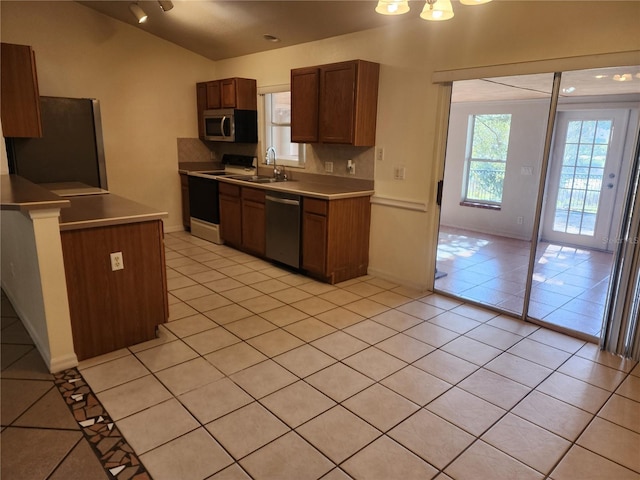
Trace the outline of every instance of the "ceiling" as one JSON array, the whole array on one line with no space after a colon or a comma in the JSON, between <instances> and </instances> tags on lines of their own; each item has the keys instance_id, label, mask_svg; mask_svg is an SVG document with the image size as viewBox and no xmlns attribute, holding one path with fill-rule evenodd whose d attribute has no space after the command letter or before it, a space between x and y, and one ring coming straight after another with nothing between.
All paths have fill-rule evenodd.
<instances>
[{"instance_id":1,"label":"ceiling","mask_svg":"<svg viewBox=\"0 0 640 480\"><path fill-rule=\"evenodd\" d=\"M129 8L132 2L128 0L94 0L77 2L83 5L178 45L212 60L220 60L284 47L402 22L419 16L424 1L413 0L410 13L399 16L386 16L375 13L376 0L287 0L281 1L259 0L173 0L174 7L164 13L156 0L141 0L137 2L149 17L145 23L139 24ZM552 86L553 74L506 77L455 82L452 101L457 102L540 98L549 96ZM574 92L560 94L565 98L589 95L640 94L640 66L621 69L605 69L563 73L561 90L573 86ZM614 75L630 74L630 79L622 82L613 80ZM275 36L280 40L276 42L264 39L265 34Z\"/></svg>"},{"instance_id":2,"label":"ceiling","mask_svg":"<svg viewBox=\"0 0 640 480\"><path fill-rule=\"evenodd\" d=\"M553 85L553 73L500 77L455 82L452 93L452 102L461 102L550 98ZM640 66L627 66L562 72L559 97L561 102L568 101L576 97L611 95L640 95Z\"/></svg>"},{"instance_id":3,"label":"ceiling","mask_svg":"<svg viewBox=\"0 0 640 480\"><path fill-rule=\"evenodd\" d=\"M420 8L412 8L408 14L396 18L375 13L376 0L301 1L189 0L173 0L174 8L164 13L156 0L141 0L137 2L148 16L148 20L140 25L129 9L130 1L95 0L77 2L83 5L169 41L212 60L220 60L284 47L378 27L416 17L420 14ZM263 35L272 35L279 38L278 42L265 40Z\"/></svg>"}]
</instances>

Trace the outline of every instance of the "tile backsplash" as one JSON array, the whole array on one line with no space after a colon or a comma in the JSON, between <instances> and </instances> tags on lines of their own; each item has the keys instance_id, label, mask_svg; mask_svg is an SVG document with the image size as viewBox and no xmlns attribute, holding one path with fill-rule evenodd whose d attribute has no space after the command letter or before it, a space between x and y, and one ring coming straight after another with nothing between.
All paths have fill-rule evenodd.
<instances>
[{"instance_id":1,"label":"tile backsplash","mask_svg":"<svg viewBox=\"0 0 640 480\"><path fill-rule=\"evenodd\" d=\"M339 145L307 144L305 148L306 158L305 166L301 171L308 174L322 175L329 177L343 177L351 179L374 180L375 147L358 147ZM257 156L260 166L263 162L263 157L261 144L242 144L203 142L197 138L177 138L178 163L191 162L219 162L224 153L231 153ZM348 159L355 163L355 175L350 175L347 170ZM333 172L326 172L326 162L331 162L333 166Z\"/></svg>"}]
</instances>

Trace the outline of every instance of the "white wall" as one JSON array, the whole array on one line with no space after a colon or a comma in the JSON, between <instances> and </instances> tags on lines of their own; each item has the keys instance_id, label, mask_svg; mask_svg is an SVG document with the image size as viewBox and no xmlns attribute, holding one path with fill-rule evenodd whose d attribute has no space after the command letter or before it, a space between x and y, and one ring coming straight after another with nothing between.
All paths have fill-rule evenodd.
<instances>
[{"instance_id":1,"label":"white wall","mask_svg":"<svg viewBox=\"0 0 640 480\"><path fill-rule=\"evenodd\" d=\"M51 372L57 372L77 365L77 358L74 351L70 316L59 226L59 209L35 210L26 212L3 210L1 216L1 234L2 258L0 263L2 287L29 333L47 366Z\"/></svg>"},{"instance_id":2,"label":"white wall","mask_svg":"<svg viewBox=\"0 0 640 480\"><path fill-rule=\"evenodd\" d=\"M109 190L114 193L168 212L165 229L181 228L180 185L177 171L177 137L197 137L195 82L215 78L215 63L166 41L70 1L34 2L1 1L0 6L1 19L0 32L2 42L31 45L35 51L40 94L46 96L93 98L100 100Z\"/></svg>"},{"instance_id":3,"label":"white wall","mask_svg":"<svg viewBox=\"0 0 640 480\"><path fill-rule=\"evenodd\" d=\"M359 58L381 63L377 132L377 144L385 149L385 160L374 165L376 195L401 199L426 206L426 212L373 205L369 271L423 289L432 284L435 247L434 243L438 212L434 203L436 182L442 166L434 154L439 123L437 108L442 87L430 83L434 71L604 53L640 50L640 37L637 33L638 2L607 2L606 16L597 8L585 8L585 2L503 2L493 2L476 8L455 4L456 15L450 22L436 23L415 19L389 19L391 26L214 63L143 33L138 29L109 19L73 2L10 2L2 2L2 40L32 45L37 53L42 95L95 96L102 100L109 179L111 191L169 211L171 225L179 225L180 205L179 187L175 172L175 137L196 137L195 81L240 76L257 79L258 86L288 84L291 68ZM405 165L406 181L393 180L393 166Z\"/></svg>"},{"instance_id":4,"label":"white wall","mask_svg":"<svg viewBox=\"0 0 640 480\"><path fill-rule=\"evenodd\" d=\"M460 103L452 105L451 109L447 147L441 215L441 223L445 225L526 240L531 238L535 211L550 100L530 100L525 101ZM499 114L508 113L512 115L502 202L501 210L492 210L460 205L463 195L463 187L465 179L465 157L467 148L469 117L475 114ZM522 167L531 167L533 175L522 175ZM517 224L517 217L523 217L523 224Z\"/></svg>"}]
</instances>

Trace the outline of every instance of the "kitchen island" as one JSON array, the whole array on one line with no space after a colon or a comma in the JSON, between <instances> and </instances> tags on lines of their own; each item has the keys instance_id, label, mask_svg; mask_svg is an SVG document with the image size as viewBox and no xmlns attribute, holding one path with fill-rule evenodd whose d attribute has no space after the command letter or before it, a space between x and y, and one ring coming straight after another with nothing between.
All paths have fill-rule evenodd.
<instances>
[{"instance_id":1,"label":"kitchen island","mask_svg":"<svg viewBox=\"0 0 640 480\"><path fill-rule=\"evenodd\" d=\"M153 338L157 324L165 322L168 316L162 221L167 214L112 194L93 195L77 197L61 197L18 176L1 175L2 239L2 286L45 361L50 371L57 372L76 365L81 360ZM124 269L112 269L111 253L119 253Z\"/></svg>"}]
</instances>

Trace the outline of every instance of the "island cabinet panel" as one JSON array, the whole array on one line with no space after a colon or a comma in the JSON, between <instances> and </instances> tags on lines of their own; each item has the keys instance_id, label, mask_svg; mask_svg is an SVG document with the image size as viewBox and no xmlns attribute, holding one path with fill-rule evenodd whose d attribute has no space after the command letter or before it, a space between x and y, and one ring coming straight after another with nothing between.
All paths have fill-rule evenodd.
<instances>
[{"instance_id":1,"label":"island cabinet panel","mask_svg":"<svg viewBox=\"0 0 640 480\"><path fill-rule=\"evenodd\" d=\"M38 138L42 136L39 93L35 59L35 54L30 46L2 43L0 55L1 65L0 71L1 75L0 83L1 93L1 119L4 137L23 137Z\"/></svg>"},{"instance_id":2,"label":"island cabinet panel","mask_svg":"<svg viewBox=\"0 0 640 480\"><path fill-rule=\"evenodd\" d=\"M332 284L367 274L368 262L370 219L370 198L366 196L362 197L332 200L331 201L305 197L303 201L302 262L302 268L308 273Z\"/></svg>"},{"instance_id":3,"label":"island cabinet panel","mask_svg":"<svg viewBox=\"0 0 640 480\"><path fill-rule=\"evenodd\" d=\"M319 143L344 144L358 146L374 146L375 142L379 72L380 64L359 60L345 62L295 69L291 70L291 119L292 141L300 143Z\"/></svg>"},{"instance_id":4,"label":"island cabinet panel","mask_svg":"<svg viewBox=\"0 0 640 480\"><path fill-rule=\"evenodd\" d=\"M167 289L162 221L154 220L145 222L62 231L61 236L74 344L77 357L81 360L113 351L156 338L156 326L168 320ZM112 271L110 253L122 252L124 269Z\"/></svg>"},{"instance_id":5,"label":"island cabinet panel","mask_svg":"<svg viewBox=\"0 0 640 480\"><path fill-rule=\"evenodd\" d=\"M246 188L242 187L242 245L244 250L259 256L264 256L266 251L266 226L265 203L265 191L260 189Z\"/></svg>"}]
</instances>

